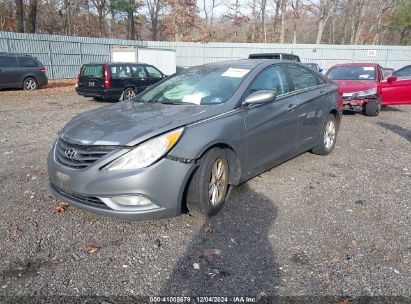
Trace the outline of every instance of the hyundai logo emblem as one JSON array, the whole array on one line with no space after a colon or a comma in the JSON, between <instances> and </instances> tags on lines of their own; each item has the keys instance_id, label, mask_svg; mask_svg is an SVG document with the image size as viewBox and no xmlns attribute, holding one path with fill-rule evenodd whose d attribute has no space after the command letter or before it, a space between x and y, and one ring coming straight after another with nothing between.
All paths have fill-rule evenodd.
<instances>
[{"instance_id":1,"label":"hyundai logo emblem","mask_svg":"<svg viewBox=\"0 0 411 304\"><path fill-rule=\"evenodd\" d=\"M72 148L68 148L70 149L66 149L65 152L64 151L66 157L68 158L72 158L76 156L77 155L77 151Z\"/></svg>"}]
</instances>

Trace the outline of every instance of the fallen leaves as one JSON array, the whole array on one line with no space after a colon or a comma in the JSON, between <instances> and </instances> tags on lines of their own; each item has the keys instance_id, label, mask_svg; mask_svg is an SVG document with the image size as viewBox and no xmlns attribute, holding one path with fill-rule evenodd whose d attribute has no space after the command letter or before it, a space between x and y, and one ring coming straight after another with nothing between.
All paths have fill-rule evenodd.
<instances>
[{"instance_id":1,"label":"fallen leaves","mask_svg":"<svg viewBox=\"0 0 411 304\"><path fill-rule=\"evenodd\" d=\"M18 227L17 227L11 230L11 236L14 238L19 238L22 234L22 230Z\"/></svg>"},{"instance_id":2,"label":"fallen leaves","mask_svg":"<svg viewBox=\"0 0 411 304\"><path fill-rule=\"evenodd\" d=\"M62 201L54 208L53 213L59 213L63 212L67 210L69 206L69 204Z\"/></svg>"},{"instance_id":3,"label":"fallen leaves","mask_svg":"<svg viewBox=\"0 0 411 304\"><path fill-rule=\"evenodd\" d=\"M206 249L200 256L200 257L202 256L206 258L206 259L210 261L214 259L215 257L220 255L221 254L221 250L217 249Z\"/></svg>"},{"instance_id":4,"label":"fallen leaves","mask_svg":"<svg viewBox=\"0 0 411 304\"><path fill-rule=\"evenodd\" d=\"M90 254L92 254L99 250L102 247L96 246L81 246L78 251L72 253L73 258L77 261L80 261L87 260Z\"/></svg>"},{"instance_id":5,"label":"fallen leaves","mask_svg":"<svg viewBox=\"0 0 411 304\"><path fill-rule=\"evenodd\" d=\"M211 225L212 224L208 224L204 226L204 233L212 233L213 231L213 229Z\"/></svg>"},{"instance_id":6,"label":"fallen leaves","mask_svg":"<svg viewBox=\"0 0 411 304\"><path fill-rule=\"evenodd\" d=\"M102 247L96 246L81 246L79 249L80 251L87 252L91 254L95 252L101 248Z\"/></svg>"}]
</instances>

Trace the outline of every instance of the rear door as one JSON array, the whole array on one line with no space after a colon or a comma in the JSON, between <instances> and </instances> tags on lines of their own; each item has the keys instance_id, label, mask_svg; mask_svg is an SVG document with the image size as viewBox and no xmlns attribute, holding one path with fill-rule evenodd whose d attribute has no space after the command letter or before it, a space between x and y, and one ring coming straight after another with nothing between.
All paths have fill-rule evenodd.
<instances>
[{"instance_id":1,"label":"rear door","mask_svg":"<svg viewBox=\"0 0 411 304\"><path fill-rule=\"evenodd\" d=\"M104 89L104 64L88 64L84 65L81 71L79 79L79 87L92 91L97 90L99 91Z\"/></svg>"},{"instance_id":2,"label":"rear door","mask_svg":"<svg viewBox=\"0 0 411 304\"><path fill-rule=\"evenodd\" d=\"M143 65L133 65L131 66L132 70L132 74L134 86L137 92L138 93L139 93L145 90L150 84L148 75Z\"/></svg>"},{"instance_id":3,"label":"rear door","mask_svg":"<svg viewBox=\"0 0 411 304\"><path fill-rule=\"evenodd\" d=\"M247 133L247 173L251 174L260 172L271 164L275 163L287 158L287 155L293 151L298 128L298 120L295 112L290 110L294 103L295 99L287 80L286 74L281 65L276 65L267 68L260 73L248 89L246 96L254 92L261 90L269 90L274 91L277 95L276 101L266 104L244 107L244 117Z\"/></svg>"},{"instance_id":4,"label":"rear door","mask_svg":"<svg viewBox=\"0 0 411 304\"><path fill-rule=\"evenodd\" d=\"M295 93L295 98L293 110L298 118L298 135L296 141L296 149L303 150L310 147L316 139L324 118L325 113L327 106L327 99L330 92L329 86L327 82L306 68L299 65L287 64L288 75L293 84L293 88Z\"/></svg>"},{"instance_id":5,"label":"rear door","mask_svg":"<svg viewBox=\"0 0 411 304\"><path fill-rule=\"evenodd\" d=\"M0 87L4 88L17 87L21 87L22 85L22 79L20 82L20 79L17 60L15 56L0 56Z\"/></svg>"}]
</instances>

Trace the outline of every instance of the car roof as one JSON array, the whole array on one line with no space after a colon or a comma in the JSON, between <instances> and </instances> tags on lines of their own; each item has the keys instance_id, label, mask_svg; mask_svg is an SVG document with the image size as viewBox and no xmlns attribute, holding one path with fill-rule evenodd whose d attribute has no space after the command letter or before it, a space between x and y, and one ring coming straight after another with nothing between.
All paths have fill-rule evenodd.
<instances>
[{"instance_id":1,"label":"car roof","mask_svg":"<svg viewBox=\"0 0 411 304\"><path fill-rule=\"evenodd\" d=\"M0 56L4 56L19 57L29 57L36 58L28 54L20 53L12 53L4 52L0 52Z\"/></svg>"},{"instance_id":2,"label":"car roof","mask_svg":"<svg viewBox=\"0 0 411 304\"><path fill-rule=\"evenodd\" d=\"M215 67L239 68L252 69L262 64L284 63L299 64L301 64L299 62L291 60L266 59L238 59L240 60L221 61L223 62L210 63L202 65L210 68Z\"/></svg>"},{"instance_id":3,"label":"car roof","mask_svg":"<svg viewBox=\"0 0 411 304\"><path fill-rule=\"evenodd\" d=\"M128 64L145 65L151 65L149 64L143 63L127 62L113 62L109 63L93 62L89 62L91 63L82 64L85 65L113 65Z\"/></svg>"},{"instance_id":4,"label":"car roof","mask_svg":"<svg viewBox=\"0 0 411 304\"><path fill-rule=\"evenodd\" d=\"M344 63L340 64L333 65L335 66L364 66L375 67L379 65L375 63L374 63Z\"/></svg>"},{"instance_id":5,"label":"car roof","mask_svg":"<svg viewBox=\"0 0 411 304\"><path fill-rule=\"evenodd\" d=\"M288 53L252 53L254 54L249 54L249 56L256 56L254 57L263 56L271 56L282 55L293 56L297 57L299 56L294 54Z\"/></svg>"}]
</instances>

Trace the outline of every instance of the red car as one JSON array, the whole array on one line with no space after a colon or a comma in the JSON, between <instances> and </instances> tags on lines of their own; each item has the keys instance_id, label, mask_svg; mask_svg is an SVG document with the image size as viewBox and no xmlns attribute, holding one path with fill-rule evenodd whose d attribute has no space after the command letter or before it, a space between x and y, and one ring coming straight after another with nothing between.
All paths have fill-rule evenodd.
<instances>
[{"instance_id":1,"label":"red car","mask_svg":"<svg viewBox=\"0 0 411 304\"><path fill-rule=\"evenodd\" d=\"M383 72L380 65L371 63L348 63L346 64L337 64L327 71L327 77L338 85L343 94L343 109L350 111L361 112L368 116L378 116L381 108L381 101L377 93L377 87L384 78Z\"/></svg>"},{"instance_id":2,"label":"red car","mask_svg":"<svg viewBox=\"0 0 411 304\"><path fill-rule=\"evenodd\" d=\"M396 71L390 76L385 80L379 84L378 89L378 95L381 96L382 104L384 106L392 105L396 105L411 104L411 64Z\"/></svg>"}]
</instances>

